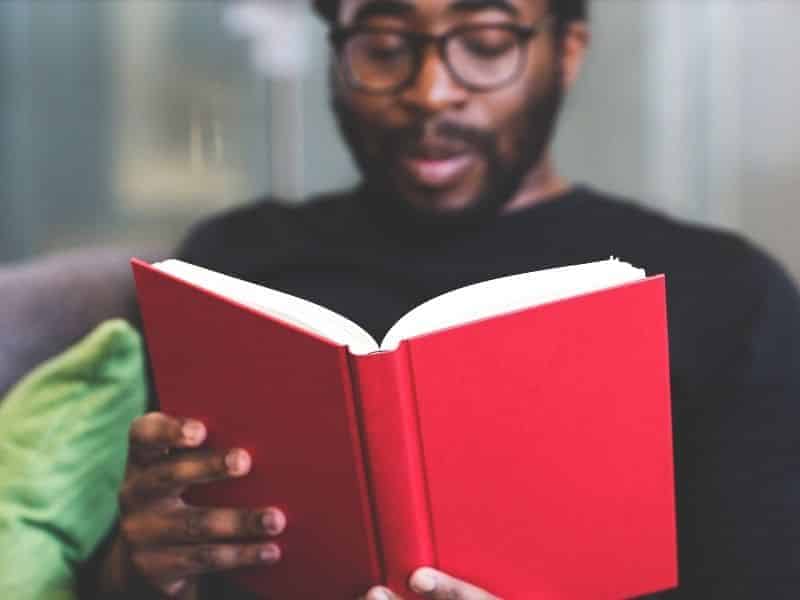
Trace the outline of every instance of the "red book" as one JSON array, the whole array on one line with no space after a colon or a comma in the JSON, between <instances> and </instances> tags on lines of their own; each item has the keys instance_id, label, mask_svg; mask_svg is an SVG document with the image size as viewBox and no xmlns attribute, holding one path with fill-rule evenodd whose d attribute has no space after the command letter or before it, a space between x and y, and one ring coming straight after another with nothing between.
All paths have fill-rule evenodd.
<instances>
[{"instance_id":1,"label":"red book","mask_svg":"<svg viewBox=\"0 0 800 600\"><path fill-rule=\"evenodd\" d=\"M310 303L177 261L152 265L132 260L158 395L164 412L205 422L211 447L249 449L255 467L244 479L194 488L189 500L204 505L254 507L281 506L290 524L279 540L284 557L280 564L231 575L266 599L355 599L374 584L387 585L410 599L406 579L417 566L432 566L484 588L507 600L579 600L631 598L678 585L665 284L663 276L645 278L642 271L613 260L496 280L454 292L416 308L388 334L381 350L356 324Z\"/></svg>"}]
</instances>

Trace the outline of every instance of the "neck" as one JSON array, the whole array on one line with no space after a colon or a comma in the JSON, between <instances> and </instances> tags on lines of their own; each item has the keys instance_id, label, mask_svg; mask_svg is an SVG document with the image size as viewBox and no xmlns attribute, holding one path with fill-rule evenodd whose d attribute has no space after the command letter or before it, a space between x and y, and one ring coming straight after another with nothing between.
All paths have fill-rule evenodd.
<instances>
[{"instance_id":1,"label":"neck","mask_svg":"<svg viewBox=\"0 0 800 600\"><path fill-rule=\"evenodd\" d=\"M502 210L503 214L515 212L552 199L566 192L570 186L569 182L560 176L554 164L549 149L544 155L542 159L525 177L518 191Z\"/></svg>"}]
</instances>

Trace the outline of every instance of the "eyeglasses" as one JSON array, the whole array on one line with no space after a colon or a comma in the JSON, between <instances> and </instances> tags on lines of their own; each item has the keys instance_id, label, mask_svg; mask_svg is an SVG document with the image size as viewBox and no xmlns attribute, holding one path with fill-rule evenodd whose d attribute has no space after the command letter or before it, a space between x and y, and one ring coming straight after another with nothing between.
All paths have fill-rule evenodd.
<instances>
[{"instance_id":1,"label":"eyeglasses","mask_svg":"<svg viewBox=\"0 0 800 600\"><path fill-rule=\"evenodd\" d=\"M366 93L386 95L398 93L415 81L423 64L427 47L433 44L454 80L470 91L483 92L495 90L511 83L518 78L526 66L528 45L533 38L550 26L552 19L548 16L531 28L510 24L488 25L471 25L459 27L439 36L393 29L362 26L335 29L331 32L330 39L336 51L345 80L353 88Z\"/></svg>"}]
</instances>

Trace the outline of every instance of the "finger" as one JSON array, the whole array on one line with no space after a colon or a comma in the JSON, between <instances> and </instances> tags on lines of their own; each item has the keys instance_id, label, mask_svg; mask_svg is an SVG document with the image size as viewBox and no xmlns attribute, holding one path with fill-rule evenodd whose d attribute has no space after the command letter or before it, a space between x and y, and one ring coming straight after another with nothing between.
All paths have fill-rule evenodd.
<instances>
[{"instance_id":1,"label":"finger","mask_svg":"<svg viewBox=\"0 0 800 600\"><path fill-rule=\"evenodd\" d=\"M412 590L426 598L433 600L499 600L497 597L477 587L457 579L446 574L427 567L423 567L415 571L408 582Z\"/></svg>"},{"instance_id":2,"label":"finger","mask_svg":"<svg viewBox=\"0 0 800 600\"><path fill-rule=\"evenodd\" d=\"M126 512L135 510L150 502L178 496L189 486L245 476L249 471L253 462L248 453L241 449L234 449L225 453L214 451L199 451L180 455L139 470L128 477L123 485L120 500L123 508Z\"/></svg>"},{"instance_id":3,"label":"finger","mask_svg":"<svg viewBox=\"0 0 800 600\"><path fill-rule=\"evenodd\" d=\"M286 528L286 518L283 512L275 508L262 510L205 508L191 507L177 510L165 511L152 515L144 511L126 518L121 523L122 534L128 543L135 546L169 545L263 539L280 535Z\"/></svg>"},{"instance_id":4,"label":"finger","mask_svg":"<svg viewBox=\"0 0 800 600\"><path fill-rule=\"evenodd\" d=\"M165 595L169 597L176 597L180 594L185 591L188 585L188 580L184 579L164 584L159 587L160 591Z\"/></svg>"},{"instance_id":5,"label":"finger","mask_svg":"<svg viewBox=\"0 0 800 600\"><path fill-rule=\"evenodd\" d=\"M175 585L181 580L204 574L222 572L243 567L275 564L280 560L281 554L280 548L274 543L265 544L242 544L175 546L177 547L142 550L132 556L134 567L148 580L163 590Z\"/></svg>"},{"instance_id":6,"label":"finger","mask_svg":"<svg viewBox=\"0 0 800 600\"><path fill-rule=\"evenodd\" d=\"M378 586L370 589L365 596L363 596L358 600L402 600L401 597L395 594L387 588Z\"/></svg>"},{"instance_id":7,"label":"finger","mask_svg":"<svg viewBox=\"0 0 800 600\"><path fill-rule=\"evenodd\" d=\"M130 441L130 452L132 460L138 464L147 464L164 455L164 451L170 448L190 448L199 446L206 439L206 431L203 424L195 420L171 417L160 413L150 413L135 420L131 426L129 435Z\"/></svg>"}]
</instances>

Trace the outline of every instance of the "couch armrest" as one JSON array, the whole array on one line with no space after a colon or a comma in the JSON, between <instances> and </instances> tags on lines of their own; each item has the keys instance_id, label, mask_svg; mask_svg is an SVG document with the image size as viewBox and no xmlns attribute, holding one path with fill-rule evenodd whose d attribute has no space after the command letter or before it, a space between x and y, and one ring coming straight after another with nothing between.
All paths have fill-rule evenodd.
<instances>
[{"instance_id":1,"label":"couch armrest","mask_svg":"<svg viewBox=\"0 0 800 600\"><path fill-rule=\"evenodd\" d=\"M166 247L104 247L85 249L49 256L18 264L0 266L0 373L0 398L21 377L39 363L59 353L88 333L100 322L115 317L131 319L134 306L134 285L128 260L133 256L152 261L161 259L169 252Z\"/></svg>"}]
</instances>

